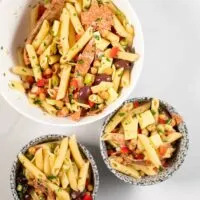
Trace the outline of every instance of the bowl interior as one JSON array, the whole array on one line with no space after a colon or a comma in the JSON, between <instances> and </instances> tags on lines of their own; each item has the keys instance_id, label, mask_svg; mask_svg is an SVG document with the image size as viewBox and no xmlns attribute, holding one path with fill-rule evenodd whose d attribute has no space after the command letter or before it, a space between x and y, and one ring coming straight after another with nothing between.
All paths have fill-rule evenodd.
<instances>
[{"instance_id":1,"label":"bowl interior","mask_svg":"<svg viewBox=\"0 0 200 200\"><path fill-rule=\"evenodd\" d=\"M86 147L79 143L79 147L84 156L88 159L91 165L90 167L91 167L93 175L94 189L92 195L94 200L96 198L99 185L99 175L96 163L95 162L93 157ZM21 149L20 153L26 153L27 150L32 146L43 143L48 142L57 141L67 136L61 135L45 135L47 136L42 136L35 139L31 141L25 146ZM18 195L16 191L16 179L17 173L21 164L20 163L18 159L19 158L16 158L13 164L11 171L10 179L11 189L13 196L15 200L19 200Z\"/></svg>"},{"instance_id":2,"label":"bowl interior","mask_svg":"<svg viewBox=\"0 0 200 200\"><path fill-rule=\"evenodd\" d=\"M151 185L165 181L167 179L172 176L175 171L177 171L184 161L187 153L189 143L188 134L187 128L185 122L183 122L177 126L177 131L183 134L182 138L176 142L176 150L172 157L169 161L169 167L164 169L156 175L154 176L145 176L138 180L114 170L110 165L108 158L107 150L105 142L101 140L100 143L101 153L103 157L104 161L109 169L110 169L112 173L120 179L128 183L135 185L142 185L140 186L147 185ZM160 100L160 105L171 114L173 113L178 114L174 107L173 107L164 101ZM148 101L152 99L152 98L145 97L143 98L137 98L131 99L123 103L125 104L130 102L141 101ZM103 126L101 136L102 134L103 136L105 127L118 110L117 110L111 114L105 122Z\"/></svg>"},{"instance_id":3,"label":"bowl interior","mask_svg":"<svg viewBox=\"0 0 200 200\"><path fill-rule=\"evenodd\" d=\"M116 0L115 2L120 9L125 12L130 22L134 25L135 29L136 37L135 35L134 45L137 53L139 53L141 57L136 63L132 71L130 87L123 89L120 97L113 104L109 106L101 113L95 116L91 116L83 118L79 123L75 122L67 118L61 118L53 117L43 113L39 108L30 105L25 95L11 89L10 89L8 85L10 80L18 80L18 77L10 72L9 69L17 64L16 59L16 50L18 46L23 46L24 41L28 34L30 6L30 1L24 0L16 0L11 2L9 1L2 1L0 5L0 23L4 28L3 37L0 38L0 43L1 47L0 52L0 92L3 96L17 111L33 120L43 123L47 124L63 126L75 126L90 123L103 118L115 110L121 103L127 99L133 90L140 75L142 68L143 63L144 49L143 36L141 26L136 14L130 5L128 0L120 1L122 0ZM37 1L33 0L31 3L33 6ZM8 20L3 20L6 18Z\"/></svg>"}]
</instances>

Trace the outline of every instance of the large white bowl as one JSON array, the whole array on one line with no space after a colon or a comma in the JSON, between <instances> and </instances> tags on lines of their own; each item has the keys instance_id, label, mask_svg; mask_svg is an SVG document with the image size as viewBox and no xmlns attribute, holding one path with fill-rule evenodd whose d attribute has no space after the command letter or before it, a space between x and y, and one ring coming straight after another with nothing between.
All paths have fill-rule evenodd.
<instances>
[{"instance_id":1,"label":"large white bowl","mask_svg":"<svg viewBox=\"0 0 200 200\"><path fill-rule=\"evenodd\" d=\"M140 59L136 63L132 71L131 78L131 84L129 88L123 89L121 95L114 103L109 106L101 113L97 115L85 117L78 122L74 122L68 118L61 118L50 116L46 114L40 109L29 104L27 97L23 94L13 90L9 88L9 80L18 80L19 78L15 75L12 74L9 70L11 67L17 64L16 59L16 51L17 47L24 44L24 41L28 34L29 20L29 14L30 4L33 4L37 1L18 0L2 0L0 4L0 23L1 27L0 40L0 92L7 102L20 113L29 118L33 120L44 124L48 124L60 126L77 126L86 124L94 122L103 118L111 113L119 107L130 95L135 87L142 70L143 65L144 51L144 46L143 35L141 25L135 12L132 8L128 0L115 0L115 2L120 9L125 13L129 20L135 27L135 39L134 44L136 52L140 54Z\"/></svg>"}]
</instances>

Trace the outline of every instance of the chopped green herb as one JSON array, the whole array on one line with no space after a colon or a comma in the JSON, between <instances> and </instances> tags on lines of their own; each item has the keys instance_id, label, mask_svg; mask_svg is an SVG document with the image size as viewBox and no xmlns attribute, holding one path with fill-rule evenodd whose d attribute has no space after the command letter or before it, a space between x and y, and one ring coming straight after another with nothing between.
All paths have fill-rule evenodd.
<instances>
[{"instance_id":1,"label":"chopped green herb","mask_svg":"<svg viewBox=\"0 0 200 200\"><path fill-rule=\"evenodd\" d=\"M25 72L27 71L23 68L22 71Z\"/></svg>"},{"instance_id":2,"label":"chopped green herb","mask_svg":"<svg viewBox=\"0 0 200 200\"><path fill-rule=\"evenodd\" d=\"M151 110L152 115L156 115L156 112L153 110Z\"/></svg>"},{"instance_id":3,"label":"chopped green herb","mask_svg":"<svg viewBox=\"0 0 200 200\"><path fill-rule=\"evenodd\" d=\"M100 36L98 35L94 35L94 37L96 40L100 40Z\"/></svg>"},{"instance_id":4,"label":"chopped green herb","mask_svg":"<svg viewBox=\"0 0 200 200\"><path fill-rule=\"evenodd\" d=\"M35 99L33 103L36 105L41 105L41 101L39 99Z\"/></svg>"},{"instance_id":5,"label":"chopped green herb","mask_svg":"<svg viewBox=\"0 0 200 200\"><path fill-rule=\"evenodd\" d=\"M35 59L37 57L33 56L32 55L32 59Z\"/></svg>"},{"instance_id":6,"label":"chopped green herb","mask_svg":"<svg viewBox=\"0 0 200 200\"><path fill-rule=\"evenodd\" d=\"M46 177L49 179L47 180L51 180L56 179L56 176L52 176L54 175Z\"/></svg>"},{"instance_id":7,"label":"chopped green herb","mask_svg":"<svg viewBox=\"0 0 200 200\"><path fill-rule=\"evenodd\" d=\"M161 172L163 171L163 167L160 166L159 169L160 173Z\"/></svg>"},{"instance_id":8,"label":"chopped green herb","mask_svg":"<svg viewBox=\"0 0 200 200\"><path fill-rule=\"evenodd\" d=\"M44 0L45 5L46 4L50 3L50 0Z\"/></svg>"},{"instance_id":9,"label":"chopped green herb","mask_svg":"<svg viewBox=\"0 0 200 200\"><path fill-rule=\"evenodd\" d=\"M98 18L97 17L96 22L100 22L102 19L103 18Z\"/></svg>"},{"instance_id":10,"label":"chopped green herb","mask_svg":"<svg viewBox=\"0 0 200 200\"><path fill-rule=\"evenodd\" d=\"M77 63L80 64L84 64L84 60L81 59L80 61L79 59Z\"/></svg>"},{"instance_id":11,"label":"chopped green herb","mask_svg":"<svg viewBox=\"0 0 200 200\"><path fill-rule=\"evenodd\" d=\"M73 16L77 16L77 14L75 13L73 13Z\"/></svg>"},{"instance_id":12,"label":"chopped green herb","mask_svg":"<svg viewBox=\"0 0 200 200\"><path fill-rule=\"evenodd\" d=\"M11 86L14 87L15 87L14 83L11 83Z\"/></svg>"},{"instance_id":13,"label":"chopped green herb","mask_svg":"<svg viewBox=\"0 0 200 200\"><path fill-rule=\"evenodd\" d=\"M110 62L110 59L108 58L105 59L109 62Z\"/></svg>"},{"instance_id":14,"label":"chopped green herb","mask_svg":"<svg viewBox=\"0 0 200 200\"><path fill-rule=\"evenodd\" d=\"M118 114L120 115L118 116L122 117L126 114L122 112Z\"/></svg>"},{"instance_id":15,"label":"chopped green herb","mask_svg":"<svg viewBox=\"0 0 200 200\"><path fill-rule=\"evenodd\" d=\"M167 124L171 124L172 120L173 119L168 119L167 122Z\"/></svg>"}]
</instances>

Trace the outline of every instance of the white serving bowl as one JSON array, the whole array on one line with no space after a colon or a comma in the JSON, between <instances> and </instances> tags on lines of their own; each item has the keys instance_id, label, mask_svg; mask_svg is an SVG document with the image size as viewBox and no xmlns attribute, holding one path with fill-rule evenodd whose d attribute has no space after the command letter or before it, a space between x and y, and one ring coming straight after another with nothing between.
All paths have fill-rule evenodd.
<instances>
[{"instance_id":1,"label":"white serving bowl","mask_svg":"<svg viewBox=\"0 0 200 200\"><path fill-rule=\"evenodd\" d=\"M116 0L115 2L118 7L125 13L129 20L135 27L135 35L134 45L136 52L140 55L140 59L136 62L131 75L131 82L130 87L123 89L123 90L119 98L112 104L107 107L103 112L99 114L94 116L90 116L82 118L79 122L75 122L68 118L62 118L54 117L44 113L42 110L34 106L30 105L27 98L25 94L20 93L9 88L9 80L18 80L19 78L15 75L10 72L9 69L17 64L16 59L16 50L19 45L23 46L24 41L28 34L29 20L29 13L30 5L37 2L34 0L30 1L24 0L3 0L0 4L0 22L1 26L0 49L0 92L7 102L20 113L25 116L33 120L44 124L48 124L60 126L77 126L91 123L101 119L105 117L111 113L119 107L130 95L133 91L135 87L142 70L143 65L144 51L144 43L142 30L141 25L135 12L132 8L128 0Z\"/></svg>"}]
</instances>

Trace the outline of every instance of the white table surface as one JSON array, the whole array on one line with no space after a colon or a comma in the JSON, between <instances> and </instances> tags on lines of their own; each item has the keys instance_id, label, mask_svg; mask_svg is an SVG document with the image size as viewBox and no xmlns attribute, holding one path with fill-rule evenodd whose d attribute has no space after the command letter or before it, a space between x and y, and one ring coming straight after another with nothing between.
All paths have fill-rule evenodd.
<instances>
[{"instance_id":1,"label":"white table surface","mask_svg":"<svg viewBox=\"0 0 200 200\"><path fill-rule=\"evenodd\" d=\"M200 139L199 127L200 113L200 40L200 0L130 0L140 19L143 27L145 42L145 59L144 70L136 88L132 96L154 96L166 100L176 107L183 116L188 125L190 141L190 148L187 159L179 171L169 180L163 183L154 186L142 187L136 187L125 184L121 182L108 171L103 162L99 152L99 132L103 121L79 128L64 128L54 127L38 124L23 117L15 111L0 97L0 122L1 126L0 133L0 146L1 150L0 169L0 182L1 200L11 200L12 198L10 191L9 178L10 169L14 158L22 146L35 137L46 134L55 133L64 133L69 134L76 133L80 142L88 146L91 150L96 159L100 173L100 186L98 196L98 200L129 200L133 199L142 200L152 199L157 200L172 200L179 199L183 200L194 199L199 199L200 195L200 153L199 149ZM3 37L3 33L0 31L0 36Z\"/></svg>"}]
</instances>

